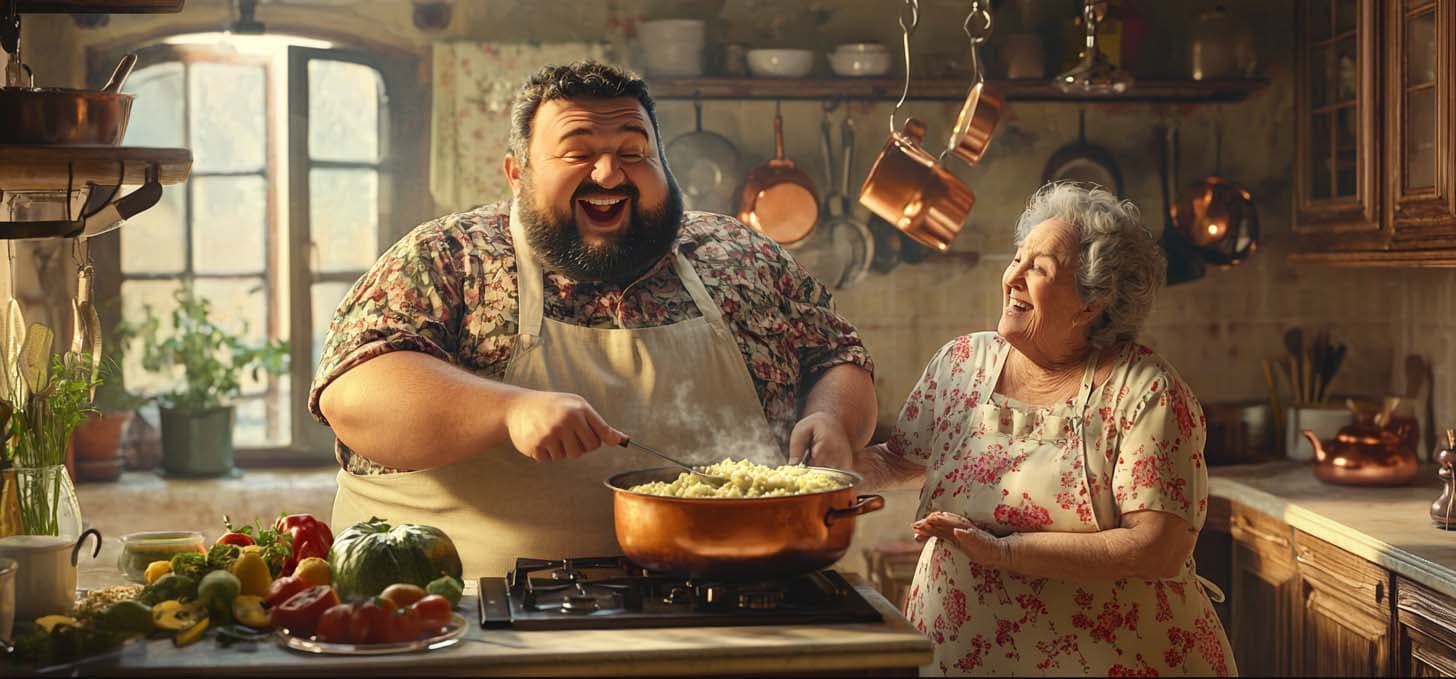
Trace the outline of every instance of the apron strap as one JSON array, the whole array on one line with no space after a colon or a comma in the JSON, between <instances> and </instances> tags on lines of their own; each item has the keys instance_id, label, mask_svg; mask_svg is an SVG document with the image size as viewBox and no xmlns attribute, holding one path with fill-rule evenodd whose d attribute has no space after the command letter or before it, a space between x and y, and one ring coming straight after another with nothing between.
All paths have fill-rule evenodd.
<instances>
[{"instance_id":1,"label":"apron strap","mask_svg":"<svg viewBox=\"0 0 1456 679\"><path fill-rule=\"evenodd\" d=\"M1212 602L1217 603L1224 603L1227 598L1223 590L1210 580L1203 576L1195 574L1196 583L1201 587Z\"/></svg>"},{"instance_id":2,"label":"apron strap","mask_svg":"<svg viewBox=\"0 0 1456 679\"><path fill-rule=\"evenodd\" d=\"M1094 379L1098 365L1100 352L1094 349L1091 353L1085 368L1074 409L1079 418L1085 415L1085 409L1090 400Z\"/></svg>"},{"instance_id":3,"label":"apron strap","mask_svg":"<svg viewBox=\"0 0 1456 679\"><path fill-rule=\"evenodd\" d=\"M726 336L730 333L719 306L708 293L704 284L691 263L680 250L675 249L673 264L678 276L703 317L718 335Z\"/></svg>"},{"instance_id":4,"label":"apron strap","mask_svg":"<svg viewBox=\"0 0 1456 679\"><path fill-rule=\"evenodd\" d=\"M526 236L520 219L516 202L513 200L510 207L509 228L513 243L517 272L518 308L518 333L528 346L540 338L544 306L543 273Z\"/></svg>"}]
</instances>

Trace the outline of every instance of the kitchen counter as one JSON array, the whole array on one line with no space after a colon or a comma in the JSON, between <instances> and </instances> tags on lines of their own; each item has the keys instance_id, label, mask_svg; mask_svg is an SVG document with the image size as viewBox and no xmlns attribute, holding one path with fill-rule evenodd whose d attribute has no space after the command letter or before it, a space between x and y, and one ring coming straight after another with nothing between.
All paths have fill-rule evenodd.
<instances>
[{"instance_id":1,"label":"kitchen counter","mask_svg":"<svg viewBox=\"0 0 1456 679\"><path fill-rule=\"evenodd\" d=\"M456 611L466 616L470 631L457 645L424 653L368 657L318 656L287 651L273 642L243 643L222 649L211 637L180 649L166 639L128 642L119 651L55 670L59 673L203 676L288 674L355 675L559 675L593 676L824 673L841 674L900 670L910 676L931 658L930 644L872 587L857 584L857 589L884 617L883 622L859 624L543 631L481 630L472 583L467 583L467 594Z\"/></svg>"},{"instance_id":2,"label":"kitchen counter","mask_svg":"<svg viewBox=\"0 0 1456 679\"><path fill-rule=\"evenodd\" d=\"M1225 498L1280 520L1290 526L1444 594L1456 598L1456 533L1434 528L1429 518L1429 506L1442 494L1435 467L1423 467L1415 485L1391 488L1365 488L1327 485L1315 478L1308 463L1282 461L1262 464L1210 468L1210 495Z\"/></svg>"}]
</instances>

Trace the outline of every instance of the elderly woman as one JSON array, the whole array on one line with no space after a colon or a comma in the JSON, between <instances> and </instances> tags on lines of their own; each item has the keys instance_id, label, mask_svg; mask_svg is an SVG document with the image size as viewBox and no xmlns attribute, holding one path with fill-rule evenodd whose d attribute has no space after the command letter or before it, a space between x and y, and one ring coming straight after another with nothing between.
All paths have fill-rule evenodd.
<instances>
[{"instance_id":1,"label":"elderly woman","mask_svg":"<svg viewBox=\"0 0 1456 679\"><path fill-rule=\"evenodd\" d=\"M1205 423L1199 403L1172 367L1134 339L1164 278L1165 261L1134 205L1101 191L1058 183L1038 190L1015 226L1015 255L1002 276L1002 310L997 330L957 337L933 357L904 405L890 441L855 453L851 464L872 486L923 479L920 508L912 529L925 543L909 596L907 615L935 643L934 674L1232 675L1236 670L1225 634L1190 557L1206 512Z\"/></svg>"}]
</instances>

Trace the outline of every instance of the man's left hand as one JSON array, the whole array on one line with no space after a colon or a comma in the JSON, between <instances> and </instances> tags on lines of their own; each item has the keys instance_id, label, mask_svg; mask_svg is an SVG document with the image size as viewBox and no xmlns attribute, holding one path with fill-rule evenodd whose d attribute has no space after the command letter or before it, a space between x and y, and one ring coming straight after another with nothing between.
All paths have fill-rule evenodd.
<instances>
[{"instance_id":1,"label":"man's left hand","mask_svg":"<svg viewBox=\"0 0 1456 679\"><path fill-rule=\"evenodd\" d=\"M838 419L826 413L818 412L806 416L797 423L791 433L789 444L789 464L797 464L807 453L809 456L808 465L847 470L852 468L854 450L843 426Z\"/></svg>"}]
</instances>

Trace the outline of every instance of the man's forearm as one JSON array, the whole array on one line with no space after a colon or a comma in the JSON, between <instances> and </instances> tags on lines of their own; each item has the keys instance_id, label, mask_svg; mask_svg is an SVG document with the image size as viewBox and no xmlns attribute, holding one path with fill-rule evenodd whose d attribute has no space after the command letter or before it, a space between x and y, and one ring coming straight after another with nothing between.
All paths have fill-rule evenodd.
<instances>
[{"instance_id":1,"label":"man's forearm","mask_svg":"<svg viewBox=\"0 0 1456 679\"><path fill-rule=\"evenodd\" d=\"M427 354L399 350L375 358L354 367L333 381L320 396L320 408L338 438L350 449L378 464L405 469L419 469L437 467L460 461L510 440L505 422L509 401L525 390L480 377Z\"/></svg>"},{"instance_id":2,"label":"man's forearm","mask_svg":"<svg viewBox=\"0 0 1456 679\"><path fill-rule=\"evenodd\" d=\"M842 425L852 447L856 449L864 447L873 435L878 412L872 375L866 370L856 365L840 364L830 368L822 374L807 395L801 418L816 413L824 413L834 418Z\"/></svg>"},{"instance_id":3,"label":"man's forearm","mask_svg":"<svg viewBox=\"0 0 1456 679\"><path fill-rule=\"evenodd\" d=\"M892 488L899 486L918 487L924 480L925 468L896 455L890 453L884 443L857 450L854 454L852 470L864 477L862 489L868 491Z\"/></svg>"}]
</instances>

